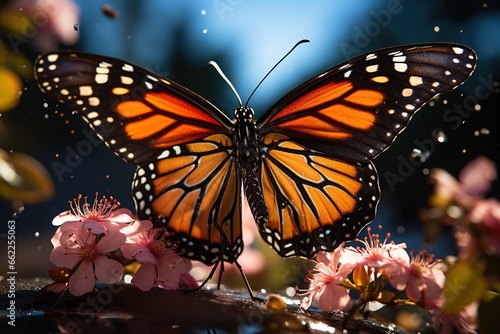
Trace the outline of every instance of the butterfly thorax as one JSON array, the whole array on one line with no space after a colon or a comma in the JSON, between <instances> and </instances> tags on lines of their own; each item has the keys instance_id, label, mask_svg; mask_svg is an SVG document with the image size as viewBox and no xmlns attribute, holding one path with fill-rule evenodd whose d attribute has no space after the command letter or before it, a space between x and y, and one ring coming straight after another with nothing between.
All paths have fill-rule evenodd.
<instances>
[{"instance_id":1,"label":"butterfly thorax","mask_svg":"<svg viewBox=\"0 0 500 334\"><path fill-rule=\"evenodd\" d=\"M260 137L254 116L254 110L248 107L237 107L234 113L234 146L236 162L239 167L243 181L244 190L252 213L258 224L259 228L264 229L268 221L268 210L265 204L260 179L260 173L262 158L262 150L260 142Z\"/></svg>"},{"instance_id":2,"label":"butterfly thorax","mask_svg":"<svg viewBox=\"0 0 500 334\"><path fill-rule=\"evenodd\" d=\"M240 168L240 170L252 170L255 172L259 168L261 160L259 136L257 130L256 122L253 109L246 107L239 107L235 109L234 116L234 141L235 145L236 161Z\"/></svg>"}]
</instances>

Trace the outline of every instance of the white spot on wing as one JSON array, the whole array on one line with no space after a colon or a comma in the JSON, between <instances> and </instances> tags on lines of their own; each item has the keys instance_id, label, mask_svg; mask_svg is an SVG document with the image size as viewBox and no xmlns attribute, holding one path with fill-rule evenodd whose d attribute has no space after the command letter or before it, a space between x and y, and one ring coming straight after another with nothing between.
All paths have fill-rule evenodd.
<instances>
[{"instance_id":1,"label":"white spot on wing","mask_svg":"<svg viewBox=\"0 0 500 334\"><path fill-rule=\"evenodd\" d=\"M395 70L399 72L405 72L407 70L408 66L406 63L395 63L394 66Z\"/></svg>"},{"instance_id":2,"label":"white spot on wing","mask_svg":"<svg viewBox=\"0 0 500 334\"><path fill-rule=\"evenodd\" d=\"M91 96L93 94L92 87L90 86L80 86L79 88L79 92L81 96Z\"/></svg>"},{"instance_id":3,"label":"white spot on wing","mask_svg":"<svg viewBox=\"0 0 500 334\"><path fill-rule=\"evenodd\" d=\"M133 66L132 66L129 64L124 64L122 67L123 70L129 72L133 72Z\"/></svg>"}]
</instances>

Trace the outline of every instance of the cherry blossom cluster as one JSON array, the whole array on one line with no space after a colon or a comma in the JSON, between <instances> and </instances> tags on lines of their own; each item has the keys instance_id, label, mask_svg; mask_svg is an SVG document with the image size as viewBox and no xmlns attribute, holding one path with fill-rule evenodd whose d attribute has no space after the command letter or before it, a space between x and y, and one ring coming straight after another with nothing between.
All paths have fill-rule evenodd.
<instances>
[{"instance_id":1,"label":"cherry blossom cluster","mask_svg":"<svg viewBox=\"0 0 500 334\"><path fill-rule=\"evenodd\" d=\"M375 310L383 306L414 305L422 307L432 313L435 326L441 328L445 321L450 327L456 323L462 324L470 327L464 314L448 315L443 315L445 276L442 263L434 260L434 256L426 251L421 251L415 255L406 251L406 245L389 242L390 233L382 242L378 234L371 233L371 229L367 227L368 237L358 241L362 244L356 247L341 245L332 252L318 252L315 269L309 274L308 280L310 285L301 303L301 308L308 309L314 301L322 310L337 312L344 311L351 315L368 310ZM351 303L350 291L356 291L360 299Z\"/></svg>"},{"instance_id":2,"label":"cherry blossom cluster","mask_svg":"<svg viewBox=\"0 0 500 334\"><path fill-rule=\"evenodd\" d=\"M55 282L46 289L58 293L66 289L74 296L80 296L93 290L97 280L106 284L119 283L128 268L133 268L135 263L140 263L140 267L135 273L131 283L144 292L155 286L165 289L195 288L199 284L189 273L191 262L181 257L176 250L176 245L169 242L169 233L162 228L154 228L151 221L138 219L127 208L119 208L120 203L111 197L99 199L97 193L91 205L86 198L80 195L70 203L70 209L53 218L53 225L59 226L51 240L54 247L50 255L50 260L58 267L49 269L49 275Z\"/></svg>"}]
</instances>

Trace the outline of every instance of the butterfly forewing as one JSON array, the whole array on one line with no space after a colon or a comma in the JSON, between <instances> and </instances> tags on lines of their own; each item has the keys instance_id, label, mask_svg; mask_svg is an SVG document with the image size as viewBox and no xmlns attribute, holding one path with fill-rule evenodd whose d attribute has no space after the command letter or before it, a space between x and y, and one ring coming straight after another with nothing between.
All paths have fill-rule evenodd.
<instances>
[{"instance_id":1,"label":"butterfly forewing","mask_svg":"<svg viewBox=\"0 0 500 334\"><path fill-rule=\"evenodd\" d=\"M166 148L200 139L211 134L227 132L231 124L229 119L209 102L183 87L171 81L156 75L140 67L114 58L67 51L60 51L53 53L47 53L38 57L35 66L35 76L42 91L78 112L114 152L125 160L137 164L151 161Z\"/></svg>"},{"instance_id":2,"label":"butterfly forewing","mask_svg":"<svg viewBox=\"0 0 500 334\"><path fill-rule=\"evenodd\" d=\"M264 134L275 132L285 135L310 148L315 149L347 161L362 162L370 161L387 148L407 125L411 118L424 104L437 95L454 89L468 78L475 68L476 58L474 51L465 46L453 44L438 44L434 45L415 45L393 47L376 51L355 58L315 77L293 90L276 103L263 117L259 124Z\"/></svg>"}]
</instances>

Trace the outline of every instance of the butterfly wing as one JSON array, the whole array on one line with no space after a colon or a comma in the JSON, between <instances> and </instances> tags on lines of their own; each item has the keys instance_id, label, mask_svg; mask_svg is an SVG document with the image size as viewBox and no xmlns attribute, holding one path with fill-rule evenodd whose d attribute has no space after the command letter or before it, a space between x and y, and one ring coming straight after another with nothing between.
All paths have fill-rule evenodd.
<instances>
[{"instance_id":1,"label":"butterfly wing","mask_svg":"<svg viewBox=\"0 0 500 334\"><path fill-rule=\"evenodd\" d=\"M242 252L241 225L241 202L240 179L228 154L232 145L230 133L231 121L214 106L200 96L169 80L158 76L138 66L113 58L67 51L42 54L36 61L35 75L40 88L49 96L67 105L80 114L114 153L127 161L138 165L133 184L133 194L139 217L163 222L173 234L171 239L180 241L180 247L188 257L212 264L220 259L222 240L218 225L225 233L236 258Z\"/></svg>"},{"instance_id":2,"label":"butterfly wing","mask_svg":"<svg viewBox=\"0 0 500 334\"><path fill-rule=\"evenodd\" d=\"M41 54L36 61L35 70L35 77L42 91L62 103L77 111L113 151L119 156L129 162L139 164L151 161L166 148L201 139L211 134L227 132L232 122L211 103L185 88L167 79L160 77L141 67L114 58L68 51Z\"/></svg>"},{"instance_id":3,"label":"butterfly wing","mask_svg":"<svg viewBox=\"0 0 500 334\"><path fill-rule=\"evenodd\" d=\"M133 193L139 212L165 224L174 233L169 239L179 241L185 257L201 261L209 265L220 261L233 262L234 258L228 255L229 251L220 252L223 242L219 228L223 230L228 240L232 254L236 258L241 254L243 247L241 224L241 188L240 177L228 152L231 147L231 139L224 134L217 134L163 151L156 161L139 167L136 172L133 183ZM221 253L225 256L221 260Z\"/></svg>"},{"instance_id":4,"label":"butterfly wing","mask_svg":"<svg viewBox=\"0 0 500 334\"><path fill-rule=\"evenodd\" d=\"M380 195L376 170L372 163L350 163L307 148L281 135L270 134L263 140L267 145L267 153L262 165L261 175L264 198L269 211L268 225L261 232L262 236L282 257L297 256L311 257L320 250L330 251L339 245L342 241L354 238L364 226L373 220Z\"/></svg>"},{"instance_id":5,"label":"butterfly wing","mask_svg":"<svg viewBox=\"0 0 500 334\"><path fill-rule=\"evenodd\" d=\"M307 147L323 152L344 160L353 162L370 161L386 149L405 128L414 114L426 103L437 95L452 90L464 82L471 74L475 68L476 58L474 51L465 46L453 44L438 44L434 45L412 45L387 48L357 57L315 77L293 90L277 102L262 118L259 125L264 134L276 132L284 134Z\"/></svg>"},{"instance_id":6,"label":"butterfly wing","mask_svg":"<svg viewBox=\"0 0 500 334\"><path fill-rule=\"evenodd\" d=\"M373 219L380 196L377 175L371 161L388 147L407 125L411 118L424 104L437 95L454 89L468 78L475 68L476 58L474 51L467 47L454 44L400 46L384 49L357 57L315 77L290 92L277 102L261 119L258 126L261 132L266 153L263 160L261 171L264 199L272 208L267 226L261 233L263 237L282 256L301 255L310 257L320 250L333 250L341 241L353 239L361 229Z\"/></svg>"}]
</instances>

